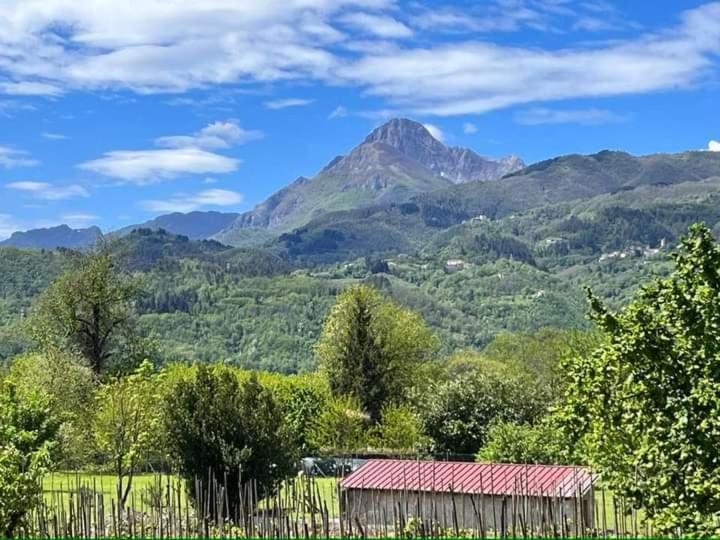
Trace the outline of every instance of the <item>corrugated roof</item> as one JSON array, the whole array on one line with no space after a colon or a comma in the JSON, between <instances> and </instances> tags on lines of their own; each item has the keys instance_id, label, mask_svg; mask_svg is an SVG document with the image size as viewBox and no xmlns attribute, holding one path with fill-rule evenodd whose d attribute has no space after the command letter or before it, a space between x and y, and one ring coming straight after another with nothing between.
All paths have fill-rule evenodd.
<instances>
[{"instance_id":1,"label":"corrugated roof","mask_svg":"<svg viewBox=\"0 0 720 540\"><path fill-rule=\"evenodd\" d=\"M430 491L498 495L520 494L571 497L586 493L592 485L592 476L588 469L581 467L548 465L500 464L374 459L367 462L357 470L342 480L341 487L346 488L384 490Z\"/></svg>"}]
</instances>

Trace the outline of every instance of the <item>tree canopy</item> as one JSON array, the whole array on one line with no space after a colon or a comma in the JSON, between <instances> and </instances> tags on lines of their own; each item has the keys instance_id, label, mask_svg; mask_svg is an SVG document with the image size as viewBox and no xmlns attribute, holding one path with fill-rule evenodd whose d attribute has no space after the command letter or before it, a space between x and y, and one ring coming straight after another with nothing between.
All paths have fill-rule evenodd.
<instances>
[{"instance_id":1,"label":"tree canopy","mask_svg":"<svg viewBox=\"0 0 720 540\"><path fill-rule=\"evenodd\" d=\"M100 249L85 255L78 254L73 267L62 274L40 295L30 315L27 326L30 335L42 351L75 352L85 359L96 373L100 373L111 365L116 368L134 367L145 358L148 352L148 342L140 337L136 325L133 303L139 296L141 292L138 282L118 269L112 257L107 251Z\"/></svg>"},{"instance_id":2,"label":"tree canopy","mask_svg":"<svg viewBox=\"0 0 720 540\"><path fill-rule=\"evenodd\" d=\"M233 372L226 368L200 365L192 378L179 380L166 398L165 415L169 449L176 460L182 476L192 484L197 477L207 478L209 470L226 489L230 503L233 507L241 501L240 486L251 480L255 480L260 498L273 493L282 479L294 473L298 457L292 436L288 432L279 406L268 389L262 386L254 374L241 383Z\"/></svg>"},{"instance_id":3,"label":"tree canopy","mask_svg":"<svg viewBox=\"0 0 720 540\"><path fill-rule=\"evenodd\" d=\"M717 533L717 519L720 514L720 250L707 227L697 225L692 227L674 257L675 268L670 276L643 287L630 304L615 314L590 293L592 316L606 334L606 340L594 354L578 358L566 365L566 375L570 380L562 415L569 440L585 439L589 459L615 492L629 497L649 515L661 530L670 531L679 526L686 532Z\"/></svg>"},{"instance_id":4,"label":"tree canopy","mask_svg":"<svg viewBox=\"0 0 720 540\"><path fill-rule=\"evenodd\" d=\"M413 382L418 365L430 359L437 345L435 337L418 314L387 299L375 289L364 285L350 287L339 295L326 321L316 348L321 368L326 374L333 392L339 395L354 396L373 421L378 421L385 405L402 399Z\"/></svg>"}]
</instances>

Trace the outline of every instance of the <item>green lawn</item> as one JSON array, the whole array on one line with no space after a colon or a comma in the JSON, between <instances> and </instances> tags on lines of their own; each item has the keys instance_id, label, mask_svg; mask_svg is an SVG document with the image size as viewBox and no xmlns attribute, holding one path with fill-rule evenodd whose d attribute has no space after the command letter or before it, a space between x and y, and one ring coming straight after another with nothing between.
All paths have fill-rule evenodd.
<instances>
[{"instance_id":1,"label":"green lawn","mask_svg":"<svg viewBox=\"0 0 720 540\"><path fill-rule=\"evenodd\" d=\"M67 507L69 493L77 493L78 487L104 494L105 502L109 505L111 500L117 500L116 479L114 475L98 473L57 472L47 475L43 480L44 500L52 508L60 505ZM329 512L336 515L338 511L337 490L337 478L319 478L310 480L293 479L284 483L278 496L271 501L264 501L263 505L272 506L279 500L283 506L303 500L308 504L312 503L327 507ZM147 505L152 491L157 493L159 485L165 494L169 482L172 490L181 489L181 484L178 478L174 476L151 474L142 474L134 476L129 502L135 501L135 506L138 510L143 505ZM181 499L184 506L186 497L183 491Z\"/></svg>"},{"instance_id":2,"label":"green lawn","mask_svg":"<svg viewBox=\"0 0 720 540\"><path fill-rule=\"evenodd\" d=\"M97 473L56 472L48 475L43 479L44 500L49 506L67 506L68 498L70 493L77 493L78 488L91 490L103 494L107 505L112 500L117 500L116 479L114 475ZM134 500L136 508L147 505L151 499L151 492L159 492L160 486L165 493L169 482L172 490L177 489L180 485L177 478L173 476L154 474L138 474L133 479L129 503ZM185 496L183 491L182 496L182 504L185 505Z\"/></svg>"}]
</instances>

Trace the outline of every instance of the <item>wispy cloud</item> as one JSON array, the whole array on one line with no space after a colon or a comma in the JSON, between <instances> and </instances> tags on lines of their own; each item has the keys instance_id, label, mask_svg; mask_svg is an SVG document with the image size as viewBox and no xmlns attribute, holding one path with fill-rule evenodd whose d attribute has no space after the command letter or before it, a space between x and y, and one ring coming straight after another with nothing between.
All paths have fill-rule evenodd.
<instances>
[{"instance_id":1,"label":"wispy cloud","mask_svg":"<svg viewBox=\"0 0 720 540\"><path fill-rule=\"evenodd\" d=\"M27 152L5 146L0 146L0 167L7 168L33 166L39 163L35 160L30 158Z\"/></svg>"},{"instance_id":2,"label":"wispy cloud","mask_svg":"<svg viewBox=\"0 0 720 540\"><path fill-rule=\"evenodd\" d=\"M710 3L685 13L679 26L659 32L645 34L628 40L559 49L546 49L500 45L482 41L466 41L443 43L427 48L406 48L394 53L366 55L355 63L340 68L339 73L347 79L365 87L370 94L388 99L395 105L419 114L452 115L479 113L532 102L644 93L665 89L686 88L701 81L720 47L720 3Z\"/></svg>"},{"instance_id":3,"label":"wispy cloud","mask_svg":"<svg viewBox=\"0 0 720 540\"><path fill-rule=\"evenodd\" d=\"M21 82L0 83L0 94L16 95L21 96L52 96L61 94L62 90L58 85L31 81L19 81Z\"/></svg>"},{"instance_id":4,"label":"wispy cloud","mask_svg":"<svg viewBox=\"0 0 720 540\"><path fill-rule=\"evenodd\" d=\"M157 146L176 148L192 147L209 149L226 148L263 137L263 132L258 130L248 130L244 129L235 121L223 121L221 122L214 122L192 135L167 136L156 139L155 142Z\"/></svg>"},{"instance_id":5,"label":"wispy cloud","mask_svg":"<svg viewBox=\"0 0 720 540\"><path fill-rule=\"evenodd\" d=\"M424 115L478 114L502 108L570 99L623 95L689 88L701 83L716 64L720 47L720 2L710 2L683 13L676 25L649 32L621 33L615 39L589 43L572 30L600 30L627 20L604 1L494 0L456 9L436 2L411 2L407 10L399 10L394 0L295 0L184 2L149 0L129 6L124 0L107 0L101 11L91 2L68 0L7 0L0 4L0 21L12 21L12 30L0 36L0 93L48 94L87 89L122 89L141 93L180 92L201 88L240 88L252 90L269 83L294 81L311 84L355 86L383 101L376 107ZM532 39L532 45L511 45L490 41L496 31L528 30L547 32L566 31L571 37L561 49Z\"/></svg>"},{"instance_id":6,"label":"wispy cloud","mask_svg":"<svg viewBox=\"0 0 720 540\"><path fill-rule=\"evenodd\" d=\"M413 35L413 31L403 23L390 16L384 15L371 14L363 12L357 12L355 13L348 13L340 18L341 22L354 28L370 34L384 38L405 38Z\"/></svg>"},{"instance_id":7,"label":"wispy cloud","mask_svg":"<svg viewBox=\"0 0 720 540\"><path fill-rule=\"evenodd\" d=\"M475 134L478 130L475 124L468 122L467 122L463 124L463 133L468 134Z\"/></svg>"},{"instance_id":8,"label":"wispy cloud","mask_svg":"<svg viewBox=\"0 0 720 540\"><path fill-rule=\"evenodd\" d=\"M626 121L625 117L609 110L592 108L588 109L566 109L533 108L520 111L515 114L516 122L526 125L561 124L598 125Z\"/></svg>"},{"instance_id":9,"label":"wispy cloud","mask_svg":"<svg viewBox=\"0 0 720 540\"><path fill-rule=\"evenodd\" d=\"M140 206L147 210L155 212L190 212L205 207L220 207L235 206L241 203L243 199L243 195L235 191L220 189L211 189L193 194L181 194L166 200L146 200L140 202Z\"/></svg>"},{"instance_id":10,"label":"wispy cloud","mask_svg":"<svg viewBox=\"0 0 720 540\"><path fill-rule=\"evenodd\" d=\"M18 181L6 184L5 188L27 193L34 198L45 200L61 200L82 197L88 197L90 193L82 186L77 184L61 185L57 185L45 182L33 181Z\"/></svg>"},{"instance_id":11,"label":"wispy cloud","mask_svg":"<svg viewBox=\"0 0 720 540\"><path fill-rule=\"evenodd\" d=\"M188 147L182 148L139 150L120 150L107 152L100 158L80 164L78 168L124 181L141 185L175 178L185 174L219 174L232 172L236 170L239 164L239 160L214 153L198 148Z\"/></svg>"},{"instance_id":12,"label":"wispy cloud","mask_svg":"<svg viewBox=\"0 0 720 540\"><path fill-rule=\"evenodd\" d=\"M444 142L444 134L442 130L437 126L429 123L422 124L428 131L432 136L434 138L439 141Z\"/></svg>"},{"instance_id":13,"label":"wispy cloud","mask_svg":"<svg viewBox=\"0 0 720 540\"><path fill-rule=\"evenodd\" d=\"M78 168L127 182L142 185L173 179L183 175L202 174L222 174L235 171L241 161L209 150L228 148L263 136L262 131L242 129L236 121L213 122L192 135L179 135L160 137L154 141L156 146L165 147L142 150L118 150L107 152L100 158L79 164Z\"/></svg>"},{"instance_id":14,"label":"wispy cloud","mask_svg":"<svg viewBox=\"0 0 720 540\"><path fill-rule=\"evenodd\" d=\"M45 138L51 140L63 140L67 139L67 136L63 134L50 132L43 132L42 135Z\"/></svg>"},{"instance_id":15,"label":"wispy cloud","mask_svg":"<svg viewBox=\"0 0 720 540\"><path fill-rule=\"evenodd\" d=\"M339 105L329 114L328 118L330 119L334 119L343 118L347 116L348 116L348 112L347 108L341 105Z\"/></svg>"},{"instance_id":16,"label":"wispy cloud","mask_svg":"<svg viewBox=\"0 0 720 540\"><path fill-rule=\"evenodd\" d=\"M284 109L290 107L295 107L306 106L314 102L314 99L292 98L273 100L264 102L265 107L269 109L274 110Z\"/></svg>"}]
</instances>

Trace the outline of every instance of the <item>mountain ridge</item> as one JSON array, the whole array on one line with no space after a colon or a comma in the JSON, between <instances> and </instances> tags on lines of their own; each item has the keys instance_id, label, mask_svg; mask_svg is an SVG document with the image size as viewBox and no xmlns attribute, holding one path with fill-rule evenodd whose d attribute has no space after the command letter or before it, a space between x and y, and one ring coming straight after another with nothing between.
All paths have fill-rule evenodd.
<instances>
[{"instance_id":1,"label":"mountain ridge","mask_svg":"<svg viewBox=\"0 0 720 540\"><path fill-rule=\"evenodd\" d=\"M516 156L509 156L497 161L483 158L470 149L447 146L433 137L422 124L408 119L393 119L375 129L347 154L335 157L312 178L301 177L273 194L250 211L243 214L226 230L215 236L218 240L232 243L238 229L265 228L285 232L301 226L324 213L365 207L380 203L401 203L418 194L434 191L462 182L495 180L523 166L523 162Z\"/></svg>"},{"instance_id":2,"label":"mountain ridge","mask_svg":"<svg viewBox=\"0 0 720 540\"><path fill-rule=\"evenodd\" d=\"M53 227L41 228L15 232L8 238L0 242L0 246L11 246L23 248L48 249L62 248L77 249L83 249L95 244L104 235L98 226L74 229L65 224Z\"/></svg>"}]
</instances>

